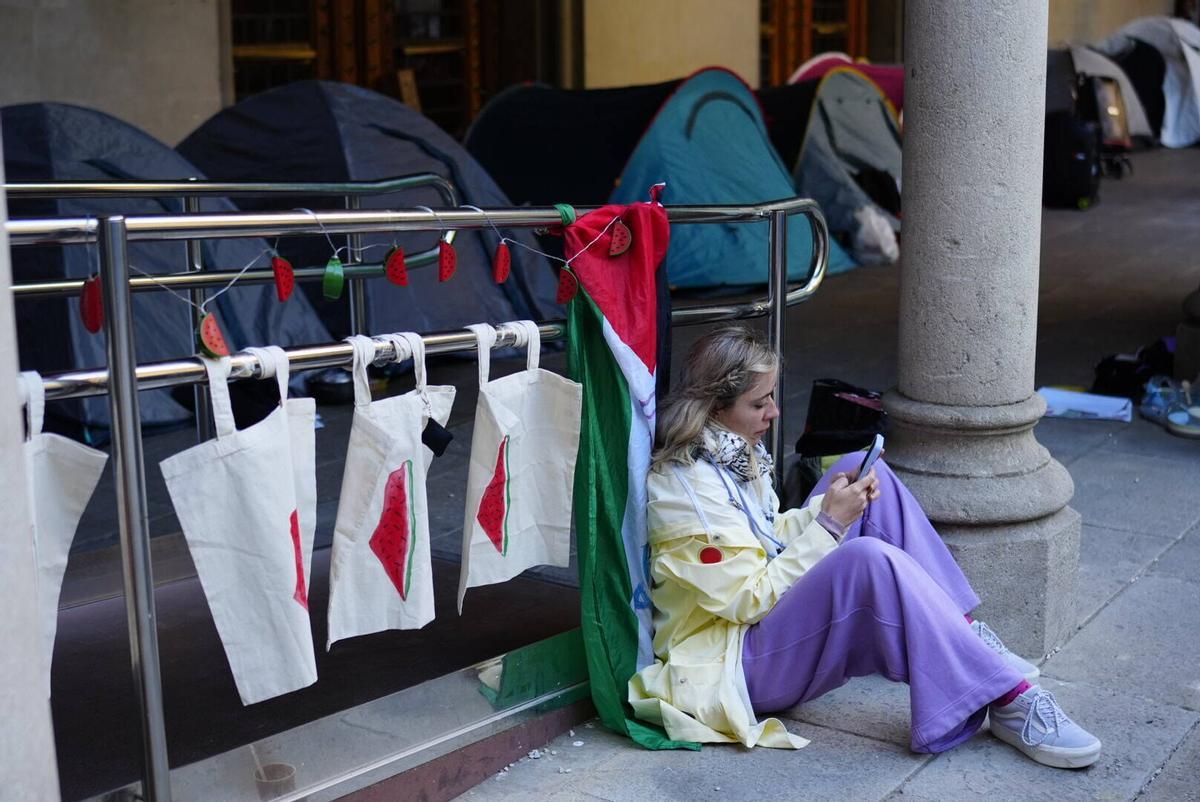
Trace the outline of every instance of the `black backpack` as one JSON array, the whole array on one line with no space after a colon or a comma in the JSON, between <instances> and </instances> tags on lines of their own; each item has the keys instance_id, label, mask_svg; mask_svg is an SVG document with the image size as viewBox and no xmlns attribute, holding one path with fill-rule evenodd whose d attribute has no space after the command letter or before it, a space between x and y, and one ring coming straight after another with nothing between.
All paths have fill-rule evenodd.
<instances>
[{"instance_id":1,"label":"black backpack","mask_svg":"<svg viewBox=\"0 0 1200 802\"><path fill-rule=\"evenodd\" d=\"M1097 123L1082 119L1067 110L1047 113L1044 146L1043 201L1045 206L1073 208L1085 210L1097 202L1101 175L1100 152L1100 130Z\"/></svg>"}]
</instances>

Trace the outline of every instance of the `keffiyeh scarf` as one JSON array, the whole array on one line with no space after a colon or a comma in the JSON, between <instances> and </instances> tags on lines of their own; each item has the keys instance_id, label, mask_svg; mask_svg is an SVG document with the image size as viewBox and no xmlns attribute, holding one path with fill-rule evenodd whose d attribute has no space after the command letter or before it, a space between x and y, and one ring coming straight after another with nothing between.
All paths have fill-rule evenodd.
<instances>
[{"instance_id":1,"label":"keffiyeh scarf","mask_svg":"<svg viewBox=\"0 0 1200 802\"><path fill-rule=\"evenodd\" d=\"M773 459L760 439L752 448L743 436L722 427L710 425L705 427L701 442L693 453L693 457L706 459L726 468L741 482L749 483L763 477L769 477L773 471Z\"/></svg>"}]
</instances>

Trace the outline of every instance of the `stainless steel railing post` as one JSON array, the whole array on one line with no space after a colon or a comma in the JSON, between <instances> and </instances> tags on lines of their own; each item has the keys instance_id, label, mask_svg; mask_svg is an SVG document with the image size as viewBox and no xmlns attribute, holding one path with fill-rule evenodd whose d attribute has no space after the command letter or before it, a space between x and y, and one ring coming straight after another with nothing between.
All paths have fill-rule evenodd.
<instances>
[{"instance_id":1,"label":"stainless steel railing post","mask_svg":"<svg viewBox=\"0 0 1200 802\"><path fill-rule=\"evenodd\" d=\"M195 385L194 390L194 405L197 442L204 442L212 437L212 431L208 396L202 385ZM206 300L207 292L204 287L193 287L188 290L189 298L194 306L189 307L191 328L190 336L194 337L200 326L202 316L198 307ZM187 273L201 273L204 268L201 244L199 240L190 239L186 241L187 261ZM197 213L201 212L200 197L188 195L185 199L185 208L188 213Z\"/></svg>"},{"instance_id":2,"label":"stainless steel railing post","mask_svg":"<svg viewBox=\"0 0 1200 802\"><path fill-rule=\"evenodd\" d=\"M352 334L367 334L366 316L365 280L360 278L348 278L349 290L350 327ZM361 249L362 245L362 235L357 233L349 233L347 237L348 253L344 262L347 267L355 266L362 261ZM348 210L360 210L361 201L359 196L349 195L345 199L345 205Z\"/></svg>"},{"instance_id":3,"label":"stainless steel railing post","mask_svg":"<svg viewBox=\"0 0 1200 802\"><path fill-rule=\"evenodd\" d=\"M777 210L769 213L768 242L769 246L768 337L770 346L782 357L787 306L787 232L788 216L786 211ZM776 487L782 489L784 474L784 419L781 413L769 431L768 449L774 461ZM784 372L781 366L777 373L775 399L781 410L783 405Z\"/></svg>"},{"instance_id":4,"label":"stainless steel railing post","mask_svg":"<svg viewBox=\"0 0 1200 802\"><path fill-rule=\"evenodd\" d=\"M99 236L109 374L109 403L114 471L132 672L141 715L143 750L143 797L150 802L165 802L171 798L157 636L155 606L137 382L137 365L132 322L125 217L117 216L100 219Z\"/></svg>"}]
</instances>

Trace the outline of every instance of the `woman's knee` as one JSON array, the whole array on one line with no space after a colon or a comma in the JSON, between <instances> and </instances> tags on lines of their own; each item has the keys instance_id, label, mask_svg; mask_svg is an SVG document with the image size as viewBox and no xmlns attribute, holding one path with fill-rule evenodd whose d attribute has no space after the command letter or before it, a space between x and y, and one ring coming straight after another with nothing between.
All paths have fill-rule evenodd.
<instances>
[{"instance_id":1,"label":"woman's knee","mask_svg":"<svg viewBox=\"0 0 1200 802\"><path fill-rule=\"evenodd\" d=\"M858 537L843 542L832 552L831 556L835 555L843 562L873 565L889 565L900 550L894 546L878 538L868 537Z\"/></svg>"}]
</instances>

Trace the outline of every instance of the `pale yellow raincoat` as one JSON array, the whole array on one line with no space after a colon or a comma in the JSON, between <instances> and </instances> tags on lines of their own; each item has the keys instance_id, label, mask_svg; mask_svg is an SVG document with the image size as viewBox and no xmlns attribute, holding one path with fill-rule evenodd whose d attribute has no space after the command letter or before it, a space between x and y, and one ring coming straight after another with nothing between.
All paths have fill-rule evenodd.
<instances>
[{"instance_id":1,"label":"pale yellow raincoat","mask_svg":"<svg viewBox=\"0 0 1200 802\"><path fill-rule=\"evenodd\" d=\"M764 618L787 590L810 568L838 544L815 519L823 496L815 496L804 509L793 509L776 516L774 536L785 549L769 562L764 547L751 530L745 513L729 503L729 493L711 464L678 465L678 471L691 487L708 523L708 533L673 466L651 472L648 478L648 519L655 632L654 649L658 659L629 680L629 700L638 718L663 726L671 740L706 742L739 742L747 746L802 748L809 741L788 731L775 717L757 723L749 698L741 662L743 639L748 626ZM778 510L778 501L767 477L745 488L752 504L761 500ZM710 546L721 550L719 562L702 562L700 552Z\"/></svg>"}]
</instances>

